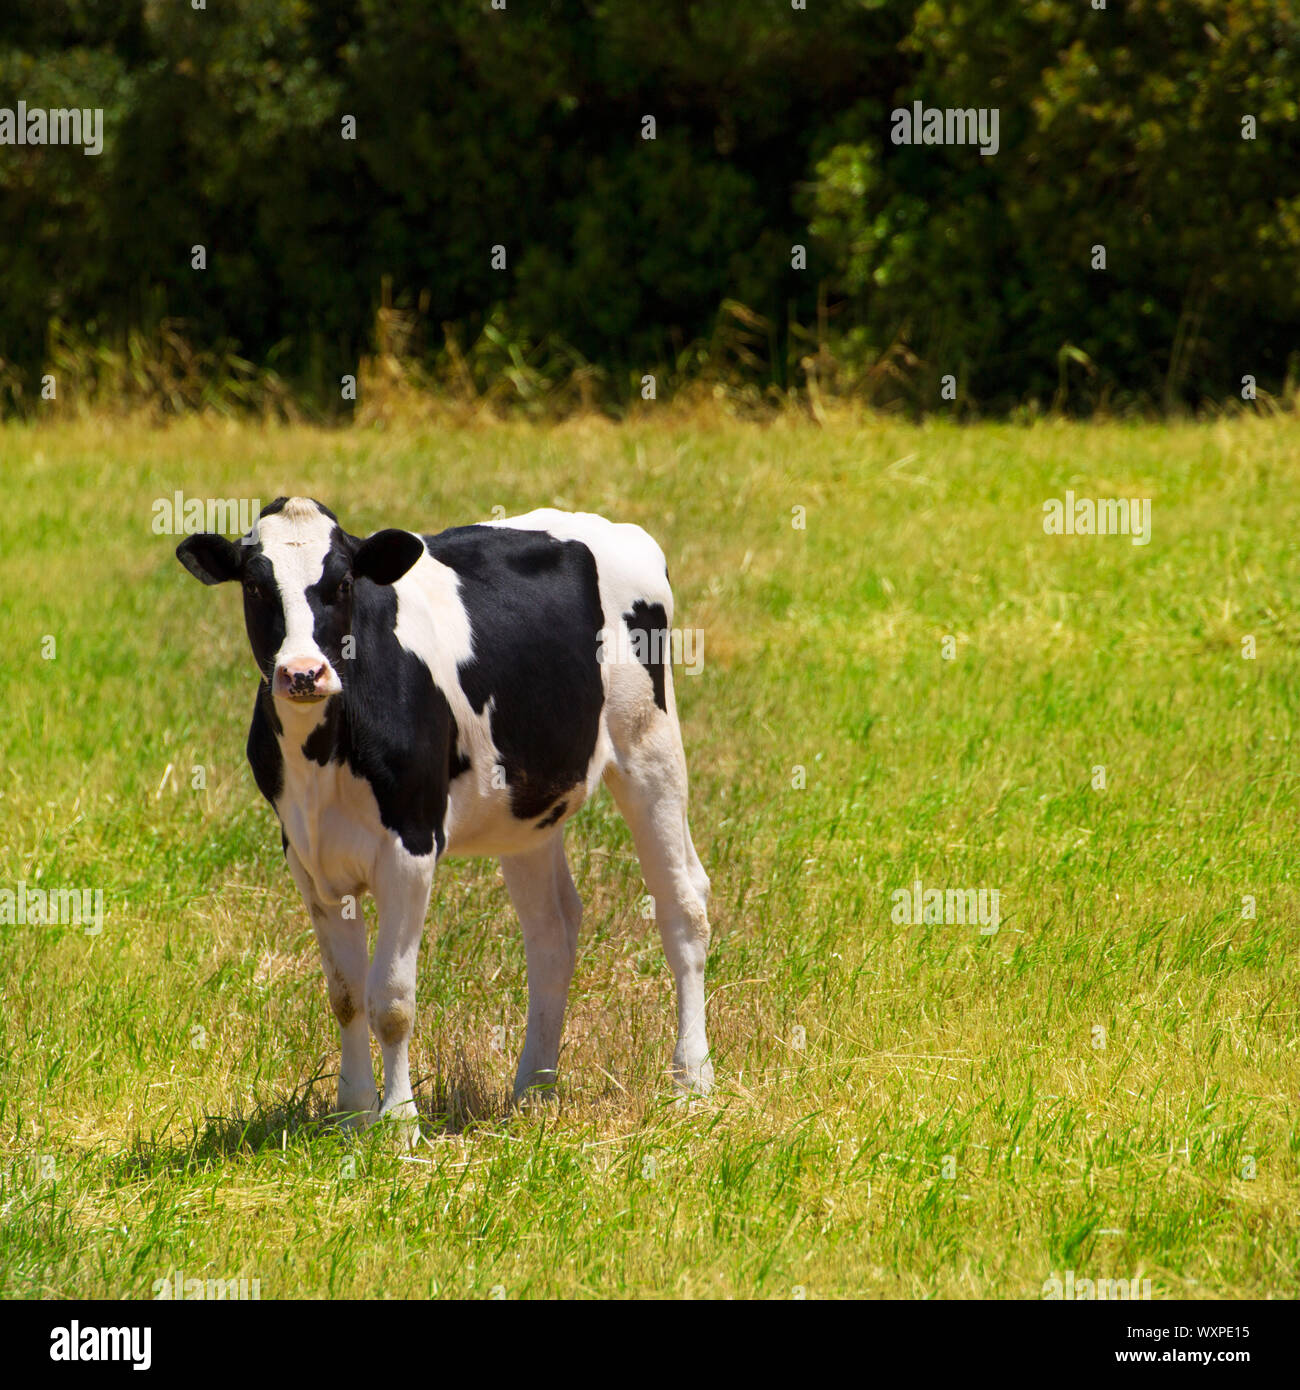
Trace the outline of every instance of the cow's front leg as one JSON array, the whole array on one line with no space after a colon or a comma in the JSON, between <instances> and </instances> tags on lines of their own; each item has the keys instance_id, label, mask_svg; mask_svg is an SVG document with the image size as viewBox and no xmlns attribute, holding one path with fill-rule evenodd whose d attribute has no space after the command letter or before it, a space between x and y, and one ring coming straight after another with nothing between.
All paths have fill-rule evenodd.
<instances>
[{"instance_id":1,"label":"cow's front leg","mask_svg":"<svg viewBox=\"0 0 1300 1390\"><path fill-rule=\"evenodd\" d=\"M337 1112L347 1127L365 1127L377 1114L377 1096L369 1043L369 1030L364 1009L368 960L365 920L354 896L352 916L344 916L344 902L325 902L291 845L286 852L289 868L305 902L318 944L331 1008L339 1025L341 1046Z\"/></svg>"},{"instance_id":2,"label":"cow's front leg","mask_svg":"<svg viewBox=\"0 0 1300 1390\"><path fill-rule=\"evenodd\" d=\"M405 1140L412 1147L418 1139L418 1126L409 1073L409 1043L415 1015L418 952L432 883L434 856L413 857L396 841L382 856L372 884L379 919L376 946L366 985L366 1003L370 1027L381 1046L384 1070L384 1095L379 1117L390 1117L400 1123Z\"/></svg>"}]
</instances>

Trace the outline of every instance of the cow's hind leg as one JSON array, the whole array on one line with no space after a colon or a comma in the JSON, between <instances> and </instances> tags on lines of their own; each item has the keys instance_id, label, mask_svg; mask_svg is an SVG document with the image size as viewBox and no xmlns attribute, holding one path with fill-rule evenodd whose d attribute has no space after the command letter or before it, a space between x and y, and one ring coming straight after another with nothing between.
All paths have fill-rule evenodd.
<instances>
[{"instance_id":1,"label":"cow's hind leg","mask_svg":"<svg viewBox=\"0 0 1300 1390\"><path fill-rule=\"evenodd\" d=\"M516 1100L529 1093L545 1096L554 1094L567 996L575 965L582 906L565 857L562 831L553 832L545 843L528 852L501 857L503 875L523 931L527 966L528 1010L525 1041L514 1086Z\"/></svg>"},{"instance_id":2,"label":"cow's hind leg","mask_svg":"<svg viewBox=\"0 0 1300 1390\"><path fill-rule=\"evenodd\" d=\"M671 695L667 711L657 709L627 738L621 737L616 721L610 721L617 755L604 777L631 831L647 889L652 897L664 949L676 982L678 1005L678 1034L673 1059L673 1077L679 1089L707 1094L714 1082L705 1022L705 966L710 933L707 911L709 881L691 841L686 818L687 779L685 759Z\"/></svg>"},{"instance_id":3,"label":"cow's hind leg","mask_svg":"<svg viewBox=\"0 0 1300 1390\"><path fill-rule=\"evenodd\" d=\"M343 903L322 903L310 878L291 846L286 850L289 867L306 904L319 947L331 1009L340 1029L341 1051L337 1109L346 1126L363 1126L373 1119L377 1109L377 1095L370 1051L365 999L368 958L365 921L358 908L353 920L343 917Z\"/></svg>"}]
</instances>

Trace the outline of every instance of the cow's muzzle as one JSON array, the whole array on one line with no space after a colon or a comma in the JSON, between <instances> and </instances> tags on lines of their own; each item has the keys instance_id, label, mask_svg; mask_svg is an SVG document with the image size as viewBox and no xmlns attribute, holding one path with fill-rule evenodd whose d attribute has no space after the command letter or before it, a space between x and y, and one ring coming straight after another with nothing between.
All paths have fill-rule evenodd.
<instances>
[{"instance_id":1,"label":"cow's muzzle","mask_svg":"<svg viewBox=\"0 0 1300 1390\"><path fill-rule=\"evenodd\" d=\"M326 699L338 689L338 681L327 662L309 658L288 661L278 665L275 671L273 683L273 694L277 697L300 703L310 703Z\"/></svg>"}]
</instances>

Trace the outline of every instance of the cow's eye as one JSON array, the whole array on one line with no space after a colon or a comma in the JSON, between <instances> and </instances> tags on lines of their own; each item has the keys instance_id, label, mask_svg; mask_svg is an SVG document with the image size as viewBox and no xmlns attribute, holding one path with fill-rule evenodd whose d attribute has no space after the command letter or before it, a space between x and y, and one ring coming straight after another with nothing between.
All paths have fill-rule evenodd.
<instances>
[{"instance_id":1,"label":"cow's eye","mask_svg":"<svg viewBox=\"0 0 1300 1390\"><path fill-rule=\"evenodd\" d=\"M340 599L345 598L352 592L353 582L351 576L344 576L340 581L336 590L336 598Z\"/></svg>"},{"instance_id":2,"label":"cow's eye","mask_svg":"<svg viewBox=\"0 0 1300 1390\"><path fill-rule=\"evenodd\" d=\"M245 587L245 591L250 598L256 600L262 600L266 598L266 589L264 585L257 581L249 581Z\"/></svg>"}]
</instances>

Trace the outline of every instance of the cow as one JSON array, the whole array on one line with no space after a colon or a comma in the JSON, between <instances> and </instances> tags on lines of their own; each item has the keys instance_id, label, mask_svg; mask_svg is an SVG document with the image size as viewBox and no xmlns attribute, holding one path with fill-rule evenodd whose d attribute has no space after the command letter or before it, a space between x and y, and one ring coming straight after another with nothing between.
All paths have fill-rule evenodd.
<instances>
[{"instance_id":1,"label":"cow","mask_svg":"<svg viewBox=\"0 0 1300 1390\"><path fill-rule=\"evenodd\" d=\"M704 1016L710 882L693 845L687 819L687 770L675 704L669 642L674 604L663 551L640 526L551 509L427 534L387 528L362 539L345 532L334 513L314 499L276 498L239 542L213 532L190 535L176 549L182 565L205 584L239 583L247 633L259 676L246 752L256 784L279 818L284 854L313 926L341 1042L337 1103L342 1123L362 1126L390 1116L410 1144L419 1136L407 1056L415 1016L417 959L436 866L443 856L497 856L524 936L528 995L526 1032L514 1084L516 1102L554 1092L568 991L575 964L582 905L564 853L564 827L603 780L629 827L677 991L677 1035L671 1074L680 1093L708 1093L714 1081ZM376 944L371 961L360 897L369 891L377 907ZM372 1031L383 1054L383 1094L377 1096L369 1039Z\"/></svg>"}]
</instances>

